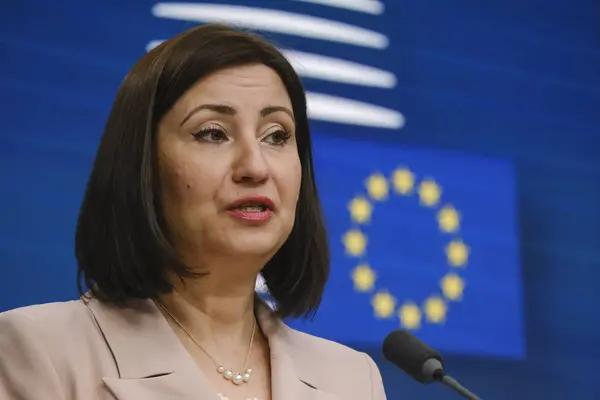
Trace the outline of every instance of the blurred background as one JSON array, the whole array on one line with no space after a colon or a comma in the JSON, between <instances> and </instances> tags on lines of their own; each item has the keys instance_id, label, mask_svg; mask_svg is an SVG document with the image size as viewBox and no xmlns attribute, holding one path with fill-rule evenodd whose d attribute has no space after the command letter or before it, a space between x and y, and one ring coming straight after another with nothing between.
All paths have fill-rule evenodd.
<instances>
[{"instance_id":1,"label":"blurred background","mask_svg":"<svg viewBox=\"0 0 600 400\"><path fill-rule=\"evenodd\" d=\"M73 239L76 217L97 145L116 90L132 64L157 43L197 24L219 21L260 32L282 49L301 75L307 90L312 127L316 174L326 214L332 253L332 275L321 310L312 322L288 321L296 328L335 340L371 354L381 369L389 399L450 399L458 397L440 386L422 387L384 360L379 346L388 331L406 328L444 354L448 371L484 399L600 399L600 383L595 374L600 354L600 34L600 2L596 0L383 1L371 0L238 0L180 3L147 1L3 0L0 4L0 206L0 312L32 304L77 298Z\"/></svg>"}]
</instances>

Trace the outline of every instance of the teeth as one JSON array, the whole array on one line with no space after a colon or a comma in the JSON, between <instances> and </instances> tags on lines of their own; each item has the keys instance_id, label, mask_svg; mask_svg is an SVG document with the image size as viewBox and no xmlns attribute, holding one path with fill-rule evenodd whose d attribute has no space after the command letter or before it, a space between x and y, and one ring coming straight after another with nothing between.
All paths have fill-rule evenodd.
<instances>
[{"instance_id":1,"label":"teeth","mask_svg":"<svg viewBox=\"0 0 600 400\"><path fill-rule=\"evenodd\" d=\"M262 212L266 210L266 207L265 207L261 205L249 205L247 206L243 206L238 208L245 211L254 212Z\"/></svg>"}]
</instances>

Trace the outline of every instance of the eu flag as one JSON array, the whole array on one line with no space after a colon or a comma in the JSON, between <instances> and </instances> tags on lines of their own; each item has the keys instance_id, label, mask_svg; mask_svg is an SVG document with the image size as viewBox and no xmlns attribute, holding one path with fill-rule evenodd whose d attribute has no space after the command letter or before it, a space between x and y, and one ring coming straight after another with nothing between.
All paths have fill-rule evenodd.
<instances>
[{"instance_id":1,"label":"eu flag","mask_svg":"<svg viewBox=\"0 0 600 400\"><path fill-rule=\"evenodd\" d=\"M316 177L326 216L332 253L332 273L322 306L313 322L291 322L292 327L349 344L378 345L389 331L401 328L408 329L435 348L450 353L522 357L525 351L514 168L508 162L461 154L410 148L387 142L367 141L316 134L313 141Z\"/></svg>"}]
</instances>

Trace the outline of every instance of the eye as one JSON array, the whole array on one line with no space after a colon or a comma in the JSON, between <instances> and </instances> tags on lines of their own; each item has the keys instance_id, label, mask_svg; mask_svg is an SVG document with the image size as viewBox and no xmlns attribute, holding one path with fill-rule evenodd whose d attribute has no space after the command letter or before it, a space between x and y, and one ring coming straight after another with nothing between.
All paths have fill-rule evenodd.
<instances>
[{"instance_id":1,"label":"eye","mask_svg":"<svg viewBox=\"0 0 600 400\"><path fill-rule=\"evenodd\" d=\"M268 134L263 140L265 142L271 145L276 146L282 146L288 142L288 141L291 137L291 133L281 129L275 131Z\"/></svg>"},{"instance_id":2,"label":"eye","mask_svg":"<svg viewBox=\"0 0 600 400\"><path fill-rule=\"evenodd\" d=\"M220 127L216 126L212 126L203 128L198 132L193 135L196 140L211 142L224 142L228 140L227 134L226 134L225 130Z\"/></svg>"}]
</instances>

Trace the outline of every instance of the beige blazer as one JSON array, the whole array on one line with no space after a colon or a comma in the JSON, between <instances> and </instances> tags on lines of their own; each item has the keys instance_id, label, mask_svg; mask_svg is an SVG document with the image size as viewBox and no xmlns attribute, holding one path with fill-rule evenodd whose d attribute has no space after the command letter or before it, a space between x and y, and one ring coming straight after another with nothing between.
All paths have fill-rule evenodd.
<instances>
[{"instance_id":1,"label":"beige blazer","mask_svg":"<svg viewBox=\"0 0 600 400\"><path fill-rule=\"evenodd\" d=\"M0 314L0 400L215 400L219 399L154 303L149 300L137 300L127 309L116 308L92 299L86 303L81 300L25 307ZM271 356L273 400L386 400L380 372L369 356L334 342L308 335L292 329L283 324L266 306L258 306L258 320L269 341Z\"/></svg>"}]
</instances>

